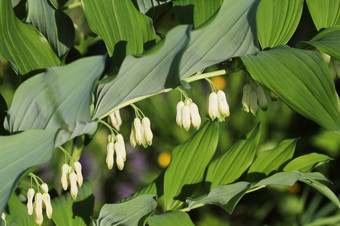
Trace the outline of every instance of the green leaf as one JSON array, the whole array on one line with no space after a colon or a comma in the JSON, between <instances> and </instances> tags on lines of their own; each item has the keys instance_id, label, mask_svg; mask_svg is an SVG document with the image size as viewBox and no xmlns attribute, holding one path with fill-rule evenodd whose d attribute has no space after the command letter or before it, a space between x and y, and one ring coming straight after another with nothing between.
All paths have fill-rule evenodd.
<instances>
[{"instance_id":1,"label":"green leaf","mask_svg":"<svg viewBox=\"0 0 340 226\"><path fill-rule=\"evenodd\" d=\"M196 28L203 24L211 18L213 17L213 16L217 11L221 5L222 4L222 0L212 0L208 1L204 0L178 0L173 2L174 10L174 12L181 24L191 24Z\"/></svg>"},{"instance_id":2,"label":"green leaf","mask_svg":"<svg viewBox=\"0 0 340 226\"><path fill-rule=\"evenodd\" d=\"M317 34L314 38L309 41L304 42L307 43L315 47L321 51L337 59L338 60L340 60L340 25L336 25L336 26L328 28L324 30Z\"/></svg>"},{"instance_id":3,"label":"green leaf","mask_svg":"<svg viewBox=\"0 0 340 226\"><path fill-rule=\"evenodd\" d=\"M272 173L276 171L287 161L292 158L293 155L295 150L297 140L295 139L290 139L288 140L282 141L279 145L272 149L264 152L261 152L255 160L250 167L248 171L248 177L250 177L252 173L253 174L260 173L260 174L264 174L264 176L268 176Z\"/></svg>"},{"instance_id":4,"label":"green leaf","mask_svg":"<svg viewBox=\"0 0 340 226\"><path fill-rule=\"evenodd\" d=\"M322 174L318 172L304 173L298 172L302 175L301 176L299 180L301 181L306 180L311 180L324 181L329 183L333 183L331 181Z\"/></svg>"},{"instance_id":5,"label":"green leaf","mask_svg":"<svg viewBox=\"0 0 340 226\"><path fill-rule=\"evenodd\" d=\"M325 163L331 160L332 159L328 156L323 154L314 153L310 153L296 158L290 161L283 169L283 171L290 172L288 171L293 171L297 170L303 172L309 172L317 166L321 164Z\"/></svg>"},{"instance_id":6,"label":"green leaf","mask_svg":"<svg viewBox=\"0 0 340 226\"><path fill-rule=\"evenodd\" d=\"M54 67L48 68L45 72L32 77L21 84L15 93L11 107L8 112L5 124L5 128L11 132L34 129L62 129L58 135L56 146L59 146L68 140L85 133L91 134L96 128L97 123L92 121L90 117L90 111L91 95L95 82L103 70L104 66L104 57L100 56L95 56L81 59L65 66Z\"/></svg>"},{"instance_id":7,"label":"green leaf","mask_svg":"<svg viewBox=\"0 0 340 226\"><path fill-rule=\"evenodd\" d=\"M58 55L60 57L64 56L68 50L72 47L75 35L75 32L72 21L67 14L60 10L56 10L49 0L28 0L28 21L32 23L47 39L52 46L54 50Z\"/></svg>"},{"instance_id":8,"label":"green leaf","mask_svg":"<svg viewBox=\"0 0 340 226\"><path fill-rule=\"evenodd\" d=\"M10 225L36 225L34 215L31 215L31 216L27 214L27 206L21 202L21 201L15 193L14 194L13 192L8 201L8 204L9 214L6 214L6 220L9 226Z\"/></svg>"},{"instance_id":9,"label":"green leaf","mask_svg":"<svg viewBox=\"0 0 340 226\"><path fill-rule=\"evenodd\" d=\"M48 130L32 130L10 136L0 136L0 167L1 165L0 174L0 213L2 212L12 192L22 175L31 167L45 163L51 158L55 140L56 131Z\"/></svg>"},{"instance_id":10,"label":"green leaf","mask_svg":"<svg viewBox=\"0 0 340 226\"><path fill-rule=\"evenodd\" d=\"M43 35L33 27L22 22L16 17L12 8L11 0L1 0L0 3L0 57L1 57L15 64L21 74L25 74L33 70L45 68L52 66L59 65L60 61Z\"/></svg>"},{"instance_id":11,"label":"green leaf","mask_svg":"<svg viewBox=\"0 0 340 226\"><path fill-rule=\"evenodd\" d=\"M207 183L211 183L211 188L213 188L217 185L224 184L228 184L233 182L241 176L245 172L252 162L254 158L258 144L260 136L260 127L258 124L254 129L247 134L245 138L239 140L232 146L222 155L209 164L205 180Z\"/></svg>"},{"instance_id":12,"label":"green leaf","mask_svg":"<svg viewBox=\"0 0 340 226\"><path fill-rule=\"evenodd\" d=\"M263 49L267 48L271 48L280 45L286 44L290 39L293 35L299 23L302 13L304 0L262 0L258 7L256 16L257 24L258 37L260 42Z\"/></svg>"},{"instance_id":13,"label":"green leaf","mask_svg":"<svg viewBox=\"0 0 340 226\"><path fill-rule=\"evenodd\" d=\"M301 175L299 172L279 172L267 178L263 179L257 183L253 186L251 187L256 187L272 185L278 185L291 186L293 185L300 179Z\"/></svg>"},{"instance_id":14,"label":"green leaf","mask_svg":"<svg viewBox=\"0 0 340 226\"><path fill-rule=\"evenodd\" d=\"M165 172L164 179L164 194L165 210L172 210L177 208L182 204L181 199L189 196L195 191L195 186L203 180L205 170L216 150L218 141L219 125L215 122L207 121L201 129L191 138L183 144L176 147L172 152L172 156L170 164Z\"/></svg>"},{"instance_id":15,"label":"green leaf","mask_svg":"<svg viewBox=\"0 0 340 226\"><path fill-rule=\"evenodd\" d=\"M160 215L154 215L148 218L148 224L151 226L160 226L158 225L167 226L179 225L182 226L194 226L194 225L189 216L187 213L179 211L171 211Z\"/></svg>"},{"instance_id":16,"label":"green leaf","mask_svg":"<svg viewBox=\"0 0 340 226\"><path fill-rule=\"evenodd\" d=\"M94 1L90 0L82 0L84 13L90 28L103 39L106 45L109 55L113 57L114 61L118 66L122 62L125 56L142 54L147 46L153 43L155 39L155 32L152 24L152 20L138 11L133 4L132 1L112 0L98 0Z\"/></svg>"},{"instance_id":17,"label":"green leaf","mask_svg":"<svg viewBox=\"0 0 340 226\"><path fill-rule=\"evenodd\" d=\"M323 184L317 181L313 180L300 180L303 182L307 184L317 190L324 195L331 201L339 208L340 208L340 202L336 195L326 186Z\"/></svg>"},{"instance_id":18,"label":"green leaf","mask_svg":"<svg viewBox=\"0 0 340 226\"><path fill-rule=\"evenodd\" d=\"M254 79L271 90L289 106L302 115L314 121L329 130L340 131L340 105L339 98L336 92L333 80L327 65L320 55L320 54L314 51L303 50L291 48L285 46L281 46L270 50L261 52L256 55L242 57L242 60L253 79Z\"/></svg>"},{"instance_id":19,"label":"green leaf","mask_svg":"<svg viewBox=\"0 0 340 226\"><path fill-rule=\"evenodd\" d=\"M206 24L200 29L191 32L190 37L191 37L189 46L185 52L181 64L180 74L182 79L186 78L200 70L217 63L224 61L233 57L242 56L258 52L256 28L256 11L259 1L257 0L240 0L236 1L232 0L224 0L223 3L214 20Z\"/></svg>"},{"instance_id":20,"label":"green leaf","mask_svg":"<svg viewBox=\"0 0 340 226\"><path fill-rule=\"evenodd\" d=\"M135 225L142 226L146 220L147 217L150 216L157 206L157 202L156 195L148 194L144 194L126 202L117 204L105 204L102 208L99 214L97 221L97 225Z\"/></svg>"},{"instance_id":21,"label":"green leaf","mask_svg":"<svg viewBox=\"0 0 340 226\"><path fill-rule=\"evenodd\" d=\"M206 197L199 197L194 199L190 198L185 201L188 203L188 209L191 209L201 205L212 204L217 205L221 207L231 214L233 211L236 205L243 196L250 186L250 183L246 182L237 182L237 183L225 185L219 185L213 188L210 192Z\"/></svg>"},{"instance_id":22,"label":"green leaf","mask_svg":"<svg viewBox=\"0 0 340 226\"><path fill-rule=\"evenodd\" d=\"M132 1L136 1L137 6L138 6L140 12L144 14L145 14L151 9L155 7L160 6L166 3L171 2L171 0L134 0Z\"/></svg>"},{"instance_id":23,"label":"green leaf","mask_svg":"<svg viewBox=\"0 0 340 226\"><path fill-rule=\"evenodd\" d=\"M306 0L307 5L312 18L317 30L319 30L323 28L327 28L333 26L337 24L340 18L340 9L339 11L340 4L340 0Z\"/></svg>"},{"instance_id":24,"label":"green leaf","mask_svg":"<svg viewBox=\"0 0 340 226\"><path fill-rule=\"evenodd\" d=\"M91 221L90 217L93 213L94 203L94 199L92 186L90 182L86 182L78 189L78 194L76 200L73 200L69 192L66 193L53 199L51 203L53 208L53 212L52 219L56 225L66 225L70 226L81 225L88 225Z\"/></svg>"},{"instance_id":25,"label":"green leaf","mask_svg":"<svg viewBox=\"0 0 340 226\"><path fill-rule=\"evenodd\" d=\"M95 108L94 118L103 118L116 108L124 107L140 99L156 94L166 88L178 86L180 84L178 72L179 62L183 52L189 41L189 27L183 25L172 29L168 34L164 42L160 43L152 49L152 50L142 57L138 57L130 56L126 57L116 78L108 83L99 85L97 90Z\"/></svg>"}]
</instances>

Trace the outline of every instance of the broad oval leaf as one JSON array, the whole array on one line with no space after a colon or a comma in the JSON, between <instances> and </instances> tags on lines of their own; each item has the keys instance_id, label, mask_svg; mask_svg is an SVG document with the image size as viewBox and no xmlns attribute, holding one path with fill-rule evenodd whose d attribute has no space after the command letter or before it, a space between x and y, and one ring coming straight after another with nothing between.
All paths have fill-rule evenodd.
<instances>
[{"instance_id":1,"label":"broad oval leaf","mask_svg":"<svg viewBox=\"0 0 340 226\"><path fill-rule=\"evenodd\" d=\"M27 208L26 203L22 203L22 202L17 195L13 192L9 199L7 204L10 214L6 213L6 217L7 225L35 225L35 220L33 215L29 216L31 215L26 214L27 210ZM6 225L4 224L0 224L1 225Z\"/></svg>"},{"instance_id":2,"label":"broad oval leaf","mask_svg":"<svg viewBox=\"0 0 340 226\"><path fill-rule=\"evenodd\" d=\"M82 0L83 10L88 23L91 30L99 35L105 42L109 55L113 57L115 64L120 65L126 55L138 55L144 52L146 45L150 45L155 39L155 32L152 24L152 20L138 11L133 4L132 1L120 0L98 0L94 1L90 0ZM115 62L116 59L119 62Z\"/></svg>"},{"instance_id":3,"label":"broad oval leaf","mask_svg":"<svg viewBox=\"0 0 340 226\"><path fill-rule=\"evenodd\" d=\"M257 148L260 136L260 128L258 124L254 129L247 134L245 138L239 140L232 146L222 155L210 163L207 172L205 180L207 183L211 183L211 189L218 185L223 184L228 184L233 182L241 176L248 168L252 162L254 158Z\"/></svg>"},{"instance_id":4,"label":"broad oval leaf","mask_svg":"<svg viewBox=\"0 0 340 226\"><path fill-rule=\"evenodd\" d=\"M192 199L193 198L189 198L185 201L188 203L188 209L192 209L196 206L202 205L211 204L217 205L221 207L231 214L236 205L250 187L250 183L246 182L237 182L237 183L225 185L219 185L213 188L210 192L206 197L200 197Z\"/></svg>"},{"instance_id":5,"label":"broad oval leaf","mask_svg":"<svg viewBox=\"0 0 340 226\"><path fill-rule=\"evenodd\" d=\"M126 202L115 204L105 204L101 209L97 221L97 225L134 225L143 226L146 219L154 211L157 206L157 200L156 195L148 194L144 194Z\"/></svg>"},{"instance_id":6,"label":"broad oval leaf","mask_svg":"<svg viewBox=\"0 0 340 226\"><path fill-rule=\"evenodd\" d=\"M51 158L54 147L56 132L55 130L31 130L10 136L0 136L0 167L1 165L0 174L0 213L2 213L10 196L10 195L18 182L21 176L31 167L45 163Z\"/></svg>"},{"instance_id":7,"label":"broad oval leaf","mask_svg":"<svg viewBox=\"0 0 340 226\"><path fill-rule=\"evenodd\" d=\"M222 4L222 0L212 0L208 1L200 0L177 0L173 2L174 10L174 12L180 23L185 24L191 24L196 28L197 28L209 20L217 11L221 5Z\"/></svg>"},{"instance_id":8,"label":"broad oval leaf","mask_svg":"<svg viewBox=\"0 0 340 226\"><path fill-rule=\"evenodd\" d=\"M279 170L280 167L287 161L292 158L295 150L297 140L295 139L290 139L288 140L282 141L279 145L272 149L264 152L261 152L249 168L247 178L256 177L257 172L258 173L264 176L268 176L273 172ZM253 176L251 175L254 174Z\"/></svg>"},{"instance_id":9,"label":"broad oval leaf","mask_svg":"<svg viewBox=\"0 0 340 226\"><path fill-rule=\"evenodd\" d=\"M180 211L171 211L163 214L157 215L152 215L152 216L148 218L148 222L149 226L160 226L158 225L167 226L171 226L175 225L182 226L194 226L194 225L189 216L187 213Z\"/></svg>"},{"instance_id":10,"label":"broad oval leaf","mask_svg":"<svg viewBox=\"0 0 340 226\"><path fill-rule=\"evenodd\" d=\"M332 159L328 156L323 154L314 153L310 153L296 158L290 161L283 169L283 171L290 172L288 171L293 171L297 170L303 172L309 172L318 165L329 161Z\"/></svg>"},{"instance_id":11,"label":"broad oval leaf","mask_svg":"<svg viewBox=\"0 0 340 226\"><path fill-rule=\"evenodd\" d=\"M78 226L83 225L85 226L90 224L91 220L90 217L93 213L94 203L93 189L91 184L88 182L86 182L79 188L77 197L74 201L69 192L55 198L51 202L53 209L53 213L52 218L55 224L58 225Z\"/></svg>"},{"instance_id":12,"label":"broad oval leaf","mask_svg":"<svg viewBox=\"0 0 340 226\"><path fill-rule=\"evenodd\" d=\"M69 16L60 10L55 9L51 2L48 0L28 0L28 21L32 23L48 40L52 46L54 50L58 55L60 57L64 56L68 50L72 47L75 36L75 32L72 21Z\"/></svg>"},{"instance_id":13,"label":"broad oval leaf","mask_svg":"<svg viewBox=\"0 0 340 226\"><path fill-rule=\"evenodd\" d=\"M278 185L291 186L293 185L300 179L301 175L299 172L279 172L275 174L274 174L271 176L261 180L254 185L253 184L252 188L256 187L272 185Z\"/></svg>"},{"instance_id":14,"label":"broad oval leaf","mask_svg":"<svg viewBox=\"0 0 340 226\"><path fill-rule=\"evenodd\" d=\"M217 63L224 61L233 57L241 56L258 52L256 28L256 22L255 15L259 0L240 0L236 1L232 0L224 0L221 7L216 16L212 21L206 24L200 29L191 32L191 37L189 45L184 54L181 63L180 74L182 79L186 78L200 70Z\"/></svg>"},{"instance_id":15,"label":"broad oval leaf","mask_svg":"<svg viewBox=\"0 0 340 226\"><path fill-rule=\"evenodd\" d=\"M25 74L33 70L59 65L60 63L59 59L44 36L36 29L33 26L25 24L16 17L12 8L11 0L1 0L0 3L0 57L1 57L15 64L18 70L21 74Z\"/></svg>"},{"instance_id":16,"label":"broad oval leaf","mask_svg":"<svg viewBox=\"0 0 340 226\"><path fill-rule=\"evenodd\" d=\"M280 45L286 44L290 39L293 35L299 23L302 13L304 0L261 0L256 15L258 38L260 43L263 49L267 48L271 48Z\"/></svg>"},{"instance_id":17,"label":"broad oval leaf","mask_svg":"<svg viewBox=\"0 0 340 226\"><path fill-rule=\"evenodd\" d=\"M172 156L170 164L165 172L164 179L164 194L165 210L172 210L178 208L182 203L179 199L187 197L193 192L196 184L202 182L205 170L216 150L218 141L219 127L218 123L209 121L207 121L203 127L191 138L183 144L176 147L172 152Z\"/></svg>"},{"instance_id":18,"label":"broad oval leaf","mask_svg":"<svg viewBox=\"0 0 340 226\"><path fill-rule=\"evenodd\" d=\"M307 5L312 18L317 30L319 30L323 28L327 28L335 25L339 23L340 15L340 0L306 0Z\"/></svg>"},{"instance_id":19,"label":"broad oval leaf","mask_svg":"<svg viewBox=\"0 0 340 226\"><path fill-rule=\"evenodd\" d=\"M285 46L281 46L267 51L263 51L256 55L242 57L242 60L253 79L264 85L272 91L290 107L297 112L306 117L316 122L325 128L329 130L340 132L340 101L335 89L334 83L330 72L327 65L318 52L312 51L296 49Z\"/></svg>"},{"instance_id":20,"label":"broad oval leaf","mask_svg":"<svg viewBox=\"0 0 340 226\"><path fill-rule=\"evenodd\" d=\"M46 72L39 74L27 80L19 86L14 95L13 101L6 118L5 124L5 128L12 133L14 132L33 129L62 129L58 135L56 146L59 146L68 140L85 133L89 134L93 133L96 128L97 123L92 121L90 115L90 107L92 90L97 79L103 70L104 66L104 56L95 56L81 59L65 66L47 68Z\"/></svg>"},{"instance_id":21,"label":"broad oval leaf","mask_svg":"<svg viewBox=\"0 0 340 226\"><path fill-rule=\"evenodd\" d=\"M160 43L144 56L140 57L129 56L125 58L116 78L110 82L98 86L96 98L94 118L102 118L106 116L115 109L123 107L147 96L156 94L166 88L178 86L180 84L178 70L181 56L189 41L189 27L183 25L172 29L168 34L164 42Z\"/></svg>"},{"instance_id":22,"label":"broad oval leaf","mask_svg":"<svg viewBox=\"0 0 340 226\"><path fill-rule=\"evenodd\" d=\"M336 25L336 26L328 28L322 31L310 40L305 42L315 47L321 51L337 59L338 60L340 60L340 25Z\"/></svg>"},{"instance_id":23,"label":"broad oval leaf","mask_svg":"<svg viewBox=\"0 0 340 226\"><path fill-rule=\"evenodd\" d=\"M136 3L138 7L140 12L144 14L145 14L151 9L155 7L160 6L164 4L173 1L171 0L139 0L134 0Z\"/></svg>"}]
</instances>

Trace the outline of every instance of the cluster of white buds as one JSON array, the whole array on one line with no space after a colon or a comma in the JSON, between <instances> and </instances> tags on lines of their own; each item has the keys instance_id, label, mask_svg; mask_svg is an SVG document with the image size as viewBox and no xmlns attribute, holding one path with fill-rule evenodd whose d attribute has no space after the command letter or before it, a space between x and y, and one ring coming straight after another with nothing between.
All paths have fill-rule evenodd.
<instances>
[{"instance_id":1,"label":"cluster of white buds","mask_svg":"<svg viewBox=\"0 0 340 226\"><path fill-rule=\"evenodd\" d=\"M41 190L42 188L42 193L38 192L35 194L34 188L30 188L27 193L27 206L28 214L31 215L33 214L33 209L34 211L35 220L38 225L42 225L43 221L43 208L45 208L47 217L50 219L52 218L52 211L53 211L51 203L50 196L48 193L48 187L46 183L44 183L40 185ZM33 201L33 196L34 198L34 204Z\"/></svg>"},{"instance_id":2,"label":"cluster of white buds","mask_svg":"<svg viewBox=\"0 0 340 226\"><path fill-rule=\"evenodd\" d=\"M6 220L5 213L3 213L2 212L1 217L4 223L4 226L6 226Z\"/></svg>"},{"instance_id":3,"label":"cluster of white buds","mask_svg":"<svg viewBox=\"0 0 340 226\"><path fill-rule=\"evenodd\" d=\"M180 101L177 105L177 110L176 121L179 127L183 127L187 132L190 128L191 123L198 131L199 128L201 123L201 119L197 105L189 98L188 98L184 101L186 102Z\"/></svg>"},{"instance_id":4,"label":"cluster of white buds","mask_svg":"<svg viewBox=\"0 0 340 226\"><path fill-rule=\"evenodd\" d=\"M227 117L230 115L229 106L227 102L226 96L224 92L221 90L220 90L216 93L217 92L212 92L209 96L209 105L208 112L211 119L214 120L217 118L220 122L225 120L225 117Z\"/></svg>"},{"instance_id":5,"label":"cluster of white buds","mask_svg":"<svg viewBox=\"0 0 340 226\"><path fill-rule=\"evenodd\" d=\"M78 192L78 186L81 187L83 183L82 169L81 165L77 160L75 163L74 161L73 167L68 165L67 163L63 164L61 170L62 170L61 181L62 188L65 190L67 190L67 189L70 184L70 192L73 199L76 199Z\"/></svg>"},{"instance_id":6,"label":"cluster of white buds","mask_svg":"<svg viewBox=\"0 0 340 226\"><path fill-rule=\"evenodd\" d=\"M117 110L109 114L108 121L116 130L119 130L121 125L122 125L122 120L120 114L120 110Z\"/></svg>"},{"instance_id":7,"label":"cluster of white buds","mask_svg":"<svg viewBox=\"0 0 340 226\"><path fill-rule=\"evenodd\" d=\"M130 142L132 147L135 147L138 143L138 145L142 145L145 148L152 145L153 134L151 130L151 128L150 121L148 117L143 117L142 121L140 118L136 117L133 122L131 127Z\"/></svg>"},{"instance_id":8,"label":"cluster of white buds","mask_svg":"<svg viewBox=\"0 0 340 226\"><path fill-rule=\"evenodd\" d=\"M118 169L121 170L124 168L124 164L126 160L126 154L125 143L122 135L120 134L115 135L117 136L111 135L109 135L108 138L107 153L106 162L109 169L112 169L114 162L114 151L116 154L116 161Z\"/></svg>"},{"instance_id":9,"label":"cluster of white buds","mask_svg":"<svg viewBox=\"0 0 340 226\"><path fill-rule=\"evenodd\" d=\"M254 115L256 115L259 105L263 110L267 110L268 106L268 102L263 87L254 83L252 84L245 84L243 88L243 95L242 100L243 110L247 112L251 112Z\"/></svg>"}]
</instances>

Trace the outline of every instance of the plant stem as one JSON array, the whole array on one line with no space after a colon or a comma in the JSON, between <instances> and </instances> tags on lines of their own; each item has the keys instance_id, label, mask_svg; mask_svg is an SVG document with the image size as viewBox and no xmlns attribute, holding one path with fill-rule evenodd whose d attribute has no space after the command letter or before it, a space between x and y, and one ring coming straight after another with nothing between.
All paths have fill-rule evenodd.
<instances>
[{"instance_id":1,"label":"plant stem","mask_svg":"<svg viewBox=\"0 0 340 226\"><path fill-rule=\"evenodd\" d=\"M199 80L207 78L219 76L227 74L227 72L224 68L223 70L220 70L206 73L200 74L195 75L187 78L183 80L189 83Z\"/></svg>"},{"instance_id":2,"label":"plant stem","mask_svg":"<svg viewBox=\"0 0 340 226\"><path fill-rule=\"evenodd\" d=\"M249 189L250 190L247 190L246 194L249 193L259 190L265 187L266 187L266 185L262 185L262 186L257 187Z\"/></svg>"},{"instance_id":3,"label":"plant stem","mask_svg":"<svg viewBox=\"0 0 340 226\"><path fill-rule=\"evenodd\" d=\"M79 7L81 6L81 2L75 2L71 4L66 7L67 11L68 10Z\"/></svg>"},{"instance_id":4,"label":"plant stem","mask_svg":"<svg viewBox=\"0 0 340 226\"><path fill-rule=\"evenodd\" d=\"M61 146L57 147L63 152L65 153L63 154L65 154L70 158L68 159L72 159L71 155L68 153L66 149L65 149Z\"/></svg>"},{"instance_id":5,"label":"plant stem","mask_svg":"<svg viewBox=\"0 0 340 226\"><path fill-rule=\"evenodd\" d=\"M115 134L116 132L118 135L118 131L113 128L107 123L103 120L101 120L97 121L102 124L108 128L110 130L111 134Z\"/></svg>"}]
</instances>

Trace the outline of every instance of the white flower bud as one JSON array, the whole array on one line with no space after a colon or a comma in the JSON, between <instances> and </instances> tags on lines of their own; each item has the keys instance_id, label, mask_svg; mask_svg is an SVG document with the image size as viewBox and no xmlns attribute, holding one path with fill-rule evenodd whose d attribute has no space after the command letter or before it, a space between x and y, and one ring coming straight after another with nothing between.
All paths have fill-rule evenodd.
<instances>
[{"instance_id":1,"label":"white flower bud","mask_svg":"<svg viewBox=\"0 0 340 226\"><path fill-rule=\"evenodd\" d=\"M192 104L191 102L189 106L190 108L190 112L192 124L197 130L199 129L201 122L201 120L198 108L196 104L192 102Z\"/></svg>"},{"instance_id":2,"label":"white flower bud","mask_svg":"<svg viewBox=\"0 0 340 226\"><path fill-rule=\"evenodd\" d=\"M256 92L258 101L258 105L264 110L267 110L268 106L268 102L263 88L262 86L257 86L256 88Z\"/></svg>"},{"instance_id":3,"label":"white flower bud","mask_svg":"<svg viewBox=\"0 0 340 226\"><path fill-rule=\"evenodd\" d=\"M70 168L68 165L68 163L67 165L66 163L62 165L62 169L61 182L62 188L65 190L67 190L68 185L68 181L67 178Z\"/></svg>"},{"instance_id":4,"label":"white flower bud","mask_svg":"<svg viewBox=\"0 0 340 226\"><path fill-rule=\"evenodd\" d=\"M41 189L42 189L43 193L48 193L48 185L45 183L44 183L40 185Z\"/></svg>"},{"instance_id":5,"label":"white flower bud","mask_svg":"<svg viewBox=\"0 0 340 226\"><path fill-rule=\"evenodd\" d=\"M151 146L152 144L153 134L151 130L151 128L150 121L148 117L144 117L142 120L142 124L144 131L144 137L148 145Z\"/></svg>"},{"instance_id":6,"label":"white flower bud","mask_svg":"<svg viewBox=\"0 0 340 226\"><path fill-rule=\"evenodd\" d=\"M256 116L256 114L258 110L257 97L256 92L252 91L250 93L250 110L253 115Z\"/></svg>"},{"instance_id":7,"label":"white flower bud","mask_svg":"<svg viewBox=\"0 0 340 226\"><path fill-rule=\"evenodd\" d=\"M123 170L124 166L124 160L121 156L117 155L116 156L116 160L117 166L119 170Z\"/></svg>"},{"instance_id":8,"label":"white flower bud","mask_svg":"<svg viewBox=\"0 0 340 226\"><path fill-rule=\"evenodd\" d=\"M79 161L74 162L74 165L75 171L77 175L77 180L79 187L81 187L83 183L82 168L82 167Z\"/></svg>"},{"instance_id":9,"label":"white flower bud","mask_svg":"<svg viewBox=\"0 0 340 226\"><path fill-rule=\"evenodd\" d=\"M5 224L4 226L6 226L6 217L4 212L3 214L2 212L1 217Z\"/></svg>"},{"instance_id":10,"label":"white flower bud","mask_svg":"<svg viewBox=\"0 0 340 226\"><path fill-rule=\"evenodd\" d=\"M178 103L176 107L177 113L176 118L176 122L180 128L181 126L182 128L182 110L184 106L184 102L182 101L178 102Z\"/></svg>"},{"instance_id":11,"label":"white flower bud","mask_svg":"<svg viewBox=\"0 0 340 226\"><path fill-rule=\"evenodd\" d=\"M243 87L243 93L242 102L243 108L241 109L247 112L251 111L250 110L250 93L252 89L251 88L250 84L245 84Z\"/></svg>"},{"instance_id":12,"label":"white flower bud","mask_svg":"<svg viewBox=\"0 0 340 226\"><path fill-rule=\"evenodd\" d=\"M134 130L136 143L139 145L141 145L143 141L143 135L142 131L141 120L139 118L135 118L134 121Z\"/></svg>"},{"instance_id":13,"label":"white flower bud","mask_svg":"<svg viewBox=\"0 0 340 226\"><path fill-rule=\"evenodd\" d=\"M119 110L117 110L109 114L110 121L112 125L115 129L119 130L122 123L122 122Z\"/></svg>"},{"instance_id":14,"label":"white flower bud","mask_svg":"<svg viewBox=\"0 0 340 226\"><path fill-rule=\"evenodd\" d=\"M42 195L39 191L39 193L36 193L35 198L34 204L35 220L38 225L41 225L43 221L42 206Z\"/></svg>"},{"instance_id":15,"label":"white flower bud","mask_svg":"<svg viewBox=\"0 0 340 226\"><path fill-rule=\"evenodd\" d=\"M46 214L49 219L51 219L52 215L52 211L53 211L50 199L50 195L48 193L45 193L42 195L42 199L46 209Z\"/></svg>"},{"instance_id":16,"label":"white flower bud","mask_svg":"<svg viewBox=\"0 0 340 226\"><path fill-rule=\"evenodd\" d=\"M212 92L209 96L209 106L208 111L209 115L212 120L215 120L218 115L218 105L217 94L214 92Z\"/></svg>"},{"instance_id":17,"label":"white flower bud","mask_svg":"<svg viewBox=\"0 0 340 226\"><path fill-rule=\"evenodd\" d=\"M113 134L109 134L108 137L108 143L116 141L115 140L115 136Z\"/></svg>"},{"instance_id":18,"label":"white flower bud","mask_svg":"<svg viewBox=\"0 0 340 226\"><path fill-rule=\"evenodd\" d=\"M140 129L140 131L142 135L142 146L145 148L147 148L148 144L145 138L145 134L143 126L141 126Z\"/></svg>"},{"instance_id":19,"label":"white flower bud","mask_svg":"<svg viewBox=\"0 0 340 226\"><path fill-rule=\"evenodd\" d=\"M131 126L130 141L130 143L133 148L136 147L136 146L137 142L136 144L135 133L134 126Z\"/></svg>"},{"instance_id":20,"label":"white flower bud","mask_svg":"<svg viewBox=\"0 0 340 226\"><path fill-rule=\"evenodd\" d=\"M218 106L220 113L223 116L221 117L226 117L227 115L227 118L230 114L229 109L229 105L228 105L225 93L221 90L220 89L217 93L218 101Z\"/></svg>"},{"instance_id":21,"label":"white flower bud","mask_svg":"<svg viewBox=\"0 0 340 226\"><path fill-rule=\"evenodd\" d=\"M114 162L114 146L113 142L109 142L111 143L108 143L107 147L107 151L106 162L108 169L110 169L111 170L113 166Z\"/></svg>"},{"instance_id":22,"label":"white flower bud","mask_svg":"<svg viewBox=\"0 0 340 226\"><path fill-rule=\"evenodd\" d=\"M33 214L33 199L35 192L33 188L30 188L27 193L27 206L28 214L31 215Z\"/></svg>"},{"instance_id":23,"label":"white flower bud","mask_svg":"<svg viewBox=\"0 0 340 226\"><path fill-rule=\"evenodd\" d=\"M120 134L118 134L117 137L116 145L115 146L116 154L122 157L125 162L126 160L126 151L124 139L122 135ZM117 144L117 148L116 150L116 146Z\"/></svg>"},{"instance_id":24,"label":"white flower bud","mask_svg":"<svg viewBox=\"0 0 340 226\"><path fill-rule=\"evenodd\" d=\"M182 110L182 125L187 132L190 128L191 121L190 118L190 107L187 105L185 105Z\"/></svg>"},{"instance_id":25,"label":"white flower bud","mask_svg":"<svg viewBox=\"0 0 340 226\"><path fill-rule=\"evenodd\" d=\"M117 120L118 129L116 130L119 130L120 125L121 127L122 121L120 114L120 110L117 110L114 112Z\"/></svg>"},{"instance_id":26,"label":"white flower bud","mask_svg":"<svg viewBox=\"0 0 340 226\"><path fill-rule=\"evenodd\" d=\"M74 200L76 199L78 193L77 180L77 176L75 172L71 172L69 175L70 187L70 191L71 195Z\"/></svg>"}]
</instances>

